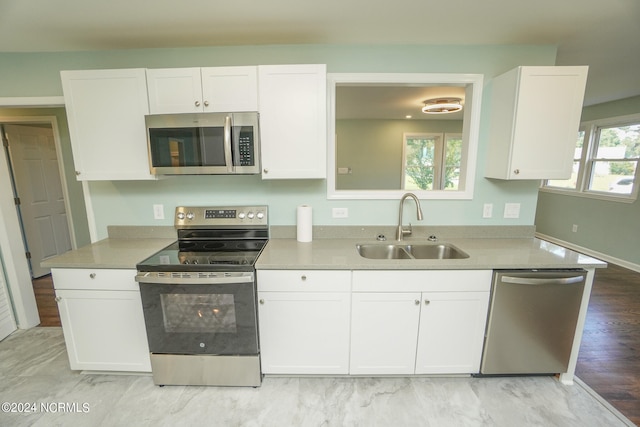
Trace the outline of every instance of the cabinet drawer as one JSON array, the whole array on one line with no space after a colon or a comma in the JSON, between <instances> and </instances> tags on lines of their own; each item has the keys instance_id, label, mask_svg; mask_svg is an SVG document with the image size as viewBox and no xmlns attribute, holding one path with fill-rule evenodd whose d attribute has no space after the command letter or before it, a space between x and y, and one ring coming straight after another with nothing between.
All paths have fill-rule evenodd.
<instances>
[{"instance_id":1,"label":"cabinet drawer","mask_svg":"<svg viewBox=\"0 0 640 427\"><path fill-rule=\"evenodd\" d=\"M475 291L489 291L491 286L492 270L413 270L409 271L389 270L384 271L376 270L353 271L353 292L360 292L452 292Z\"/></svg>"},{"instance_id":2,"label":"cabinet drawer","mask_svg":"<svg viewBox=\"0 0 640 427\"><path fill-rule=\"evenodd\" d=\"M138 285L135 281L136 270L132 269L52 269L52 273L55 289L97 290L132 290L139 291Z\"/></svg>"},{"instance_id":3,"label":"cabinet drawer","mask_svg":"<svg viewBox=\"0 0 640 427\"><path fill-rule=\"evenodd\" d=\"M351 283L351 271L315 270L259 270L257 273L257 285L259 291L301 291L324 292L349 292Z\"/></svg>"}]
</instances>

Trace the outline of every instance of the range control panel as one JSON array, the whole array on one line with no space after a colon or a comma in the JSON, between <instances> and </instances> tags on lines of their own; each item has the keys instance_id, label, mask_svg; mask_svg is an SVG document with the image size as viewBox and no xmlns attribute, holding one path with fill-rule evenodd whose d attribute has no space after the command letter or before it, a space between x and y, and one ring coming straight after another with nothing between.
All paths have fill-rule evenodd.
<instances>
[{"instance_id":1,"label":"range control panel","mask_svg":"<svg viewBox=\"0 0 640 427\"><path fill-rule=\"evenodd\" d=\"M268 206L232 206L210 207L188 207L182 206L176 207L175 216L175 223L176 228L189 227L208 227L241 226L268 226Z\"/></svg>"}]
</instances>

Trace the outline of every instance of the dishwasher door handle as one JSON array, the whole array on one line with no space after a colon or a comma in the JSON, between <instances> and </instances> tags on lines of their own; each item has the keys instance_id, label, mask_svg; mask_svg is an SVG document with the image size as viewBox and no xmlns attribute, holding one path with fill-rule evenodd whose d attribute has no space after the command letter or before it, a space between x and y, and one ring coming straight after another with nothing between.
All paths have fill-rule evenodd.
<instances>
[{"instance_id":1,"label":"dishwasher door handle","mask_svg":"<svg viewBox=\"0 0 640 427\"><path fill-rule=\"evenodd\" d=\"M581 275L577 276L560 278L534 278L524 277L502 276L500 279L501 282L513 284L528 285L553 285L570 284L579 283L585 280L585 276Z\"/></svg>"}]
</instances>

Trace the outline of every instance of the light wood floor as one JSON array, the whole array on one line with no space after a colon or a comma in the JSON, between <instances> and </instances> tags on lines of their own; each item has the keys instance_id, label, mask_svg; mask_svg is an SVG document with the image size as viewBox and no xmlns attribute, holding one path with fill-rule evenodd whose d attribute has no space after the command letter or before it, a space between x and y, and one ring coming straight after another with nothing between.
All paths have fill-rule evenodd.
<instances>
[{"instance_id":1,"label":"light wood floor","mask_svg":"<svg viewBox=\"0 0 640 427\"><path fill-rule=\"evenodd\" d=\"M610 264L607 269L597 269L581 347L577 364L576 375L591 388L637 425L640 425L640 273ZM50 275L33 281L42 326L61 326Z\"/></svg>"}]
</instances>

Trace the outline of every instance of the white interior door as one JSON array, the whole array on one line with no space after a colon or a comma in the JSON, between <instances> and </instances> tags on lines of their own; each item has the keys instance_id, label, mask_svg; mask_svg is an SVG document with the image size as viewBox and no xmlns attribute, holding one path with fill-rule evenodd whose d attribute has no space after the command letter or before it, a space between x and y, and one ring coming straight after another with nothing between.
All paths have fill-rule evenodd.
<instances>
[{"instance_id":1,"label":"white interior door","mask_svg":"<svg viewBox=\"0 0 640 427\"><path fill-rule=\"evenodd\" d=\"M16 187L20 203L20 212L28 249L31 255L30 263L33 277L40 277L49 273L48 269L41 268L40 264L43 260L63 253L71 249L71 244L65 207L64 195L60 177L53 133L51 127L39 127L28 125L7 125L3 126L9 143L9 149Z\"/></svg>"},{"instance_id":2,"label":"white interior door","mask_svg":"<svg viewBox=\"0 0 640 427\"><path fill-rule=\"evenodd\" d=\"M16 325L8 295L4 272L2 262L0 262L0 340L5 338L14 331L16 330Z\"/></svg>"}]
</instances>

